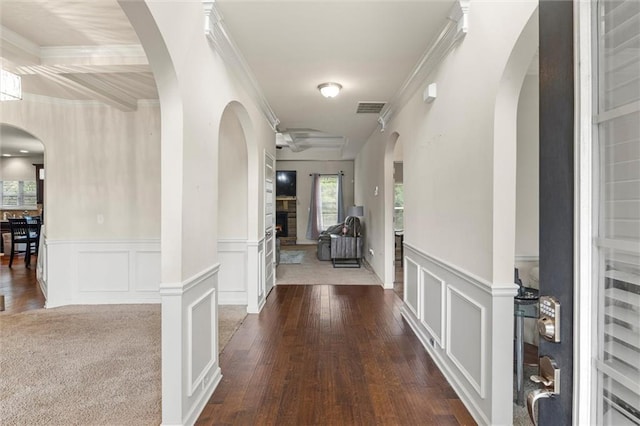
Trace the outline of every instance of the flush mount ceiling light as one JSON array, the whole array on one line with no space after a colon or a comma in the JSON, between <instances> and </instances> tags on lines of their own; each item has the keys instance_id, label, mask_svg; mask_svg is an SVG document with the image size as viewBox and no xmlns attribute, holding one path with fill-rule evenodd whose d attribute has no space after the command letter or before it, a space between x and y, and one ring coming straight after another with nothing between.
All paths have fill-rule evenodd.
<instances>
[{"instance_id":1,"label":"flush mount ceiling light","mask_svg":"<svg viewBox=\"0 0 640 426\"><path fill-rule=\"evenodd\" d=\"M326 98L332 98L338 95L338 94L342 88L340 84L332 82L326 82L328 83L323 83L317 86L321 94Z\"/></svg>"}]
</instances>

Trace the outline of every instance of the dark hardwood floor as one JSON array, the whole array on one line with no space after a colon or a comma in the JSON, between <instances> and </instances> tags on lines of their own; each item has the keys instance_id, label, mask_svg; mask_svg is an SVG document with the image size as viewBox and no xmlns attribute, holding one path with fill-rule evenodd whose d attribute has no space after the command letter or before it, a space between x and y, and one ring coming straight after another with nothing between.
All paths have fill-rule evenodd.
<instances>
[{"instance_id":1,"label":"dark hardwood floor","mask_svg":"<svg viewBox=\"0 0 640 426\"><path fill-rule=\"evenodd\" d=\"M400 247L397 244L395 248L394 269L394 290L400 299L402 300L404 296L404 274L402 254Z\"/></svg>"},{"instance_id":2,"label":"dark hardwood floor","mask_svg":"<svg viewBox=\"0 0 640 426\"><path fill-rule=\"evenodd\" d=\"M5 295L5 311L0 313L17 313L29 310L43 308L45 300L36 279L36 267L37 257L32 255L30 268L25 268L24 256L19 256L15 257L11 268L8 267L9 261L9 255L0 256L0 294Z\"/></svg>"},{"instance_id":3,"label":"dark hardwood floor","mask_svg":"<svg viewBox=\"0 0 640 426\"><path fill-rule=\"evenodd\" d=\"M221 354L223 379L196 424L205 425L472 425L474 421L400 314L401 301L394 292L377 286L324 286L277 286L270 295L261 315L249 315Z\"/></svg>"}]
</instances>

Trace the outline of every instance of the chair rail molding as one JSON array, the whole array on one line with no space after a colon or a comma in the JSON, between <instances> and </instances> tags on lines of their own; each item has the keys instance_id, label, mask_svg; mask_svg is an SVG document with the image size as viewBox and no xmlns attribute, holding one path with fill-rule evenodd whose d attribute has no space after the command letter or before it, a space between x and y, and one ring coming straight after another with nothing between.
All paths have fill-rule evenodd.
<instances>
[{"instance_id":1,"label":"chair rail molding","mask_svg":"<svg viewBox=\"0 0 640 426\"><path fill-rule=\"evenodd\" d=\"M469 0L458 0L453 4L448 17L435 41L429 45L408 76L398 90L383 108L377 120L383 132L392 120L395 112L400 110L416 92L418 87L424 83L426 79L436 68L449 51L460 41L465 37L468 31Z\"/></svg>"},{"instance_id":2,"label":"chair rail molding","mask_svg":"<svg viewBox=\"0 0 640 426\"><path fill-rule=\"evenodd\" d=\"M247 91L261 111L274 132L277 131L277 127L280 122L267 100L262 90L246 60L226 29L224 23L224 18L214 2L204 2L205 18L204 31L214 50L218 52L222 58L238 77Z\"/></svg>"}]
</instances>

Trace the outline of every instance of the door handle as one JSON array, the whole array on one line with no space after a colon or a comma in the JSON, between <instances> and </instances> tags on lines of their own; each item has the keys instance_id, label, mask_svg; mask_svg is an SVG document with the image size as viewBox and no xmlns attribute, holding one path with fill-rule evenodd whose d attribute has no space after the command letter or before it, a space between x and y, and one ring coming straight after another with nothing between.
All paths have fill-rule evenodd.
<instances>
[{"instance_id":1,"label":"door handle","mask_svg":"<svg viewBox=\"0 0 640 426\"><path fill-rule=\"evenodd\" d=\"M548 390L544 389L538 389L529 393L527 397L527 406L529 415L532 422L534 426L537 426L537 422L536 418L535 411L536 404L539 399L550 398L555 394Z\"/></svg>"},{"instance_id":2,"label":"door handle","mask_svg":"<svg viewBox=\"0 0 640 426\"><path fill-rule=\"evenodd\" d=\"M272 233L271 231L267 231L265 235L267 236L265 237L269 237L273 234Z\"/></svg>"},{"instance_id":3,"label":"door handle","mask_svg":"<svg viewBox=\"0 0 640 426\"><path fill-rule=\"evenodd\" d=\"M527 406L529 415L534 425L536 426L537 422L535 414L535 407L538 400L546 398L551 398L560 393L560 369L552 358L548 356L542 356L539 361L539 375L534 375L529 378L534 382L543 384L544 388L535 390L529 393L527 397Z\"/></svg>"}]
</instances>

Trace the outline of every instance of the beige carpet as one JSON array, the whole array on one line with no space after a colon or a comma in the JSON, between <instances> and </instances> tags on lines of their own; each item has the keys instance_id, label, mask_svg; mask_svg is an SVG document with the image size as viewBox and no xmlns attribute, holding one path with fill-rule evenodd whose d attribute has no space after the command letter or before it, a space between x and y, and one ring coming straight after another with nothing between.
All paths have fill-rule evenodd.
<instances>
[{"instance_id":1,"label":"beige carpet","mask_svg":"<svg viewBox=\"0 0 640 426\"><path fill-rule=\"evenodd\" d=\"M380 285L381 281L371 269L368 264L364 263L361 268L334 268L331 261L322 261L318 260L316 255L317 245L297 245L293 246L281 246L282 251L290 250L305 251L305 255L301 264L281 264L276 267L276 284L307 284L320 285L324 284L373 285Z\"/></svg>"},{"instance_id":2,"label":"beige carpet","mask_svg":"<svg viewBox=\"0 0 640 426\"><path fill-rule=\"evenodd\" d=\"M160 352L160 305L101 305L97 306L75 306L0 315L0 425L157 425L161 423ZM246 307L221 307L219 317L220 349L227 343L246 315Z\"/></svg>"}]
</instances>

